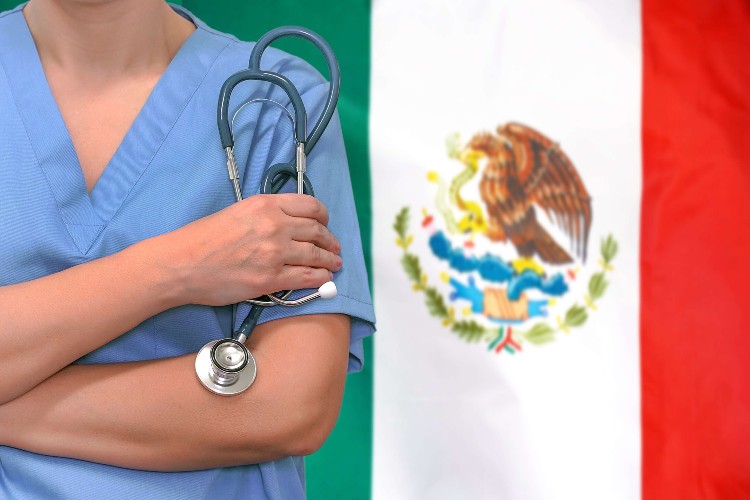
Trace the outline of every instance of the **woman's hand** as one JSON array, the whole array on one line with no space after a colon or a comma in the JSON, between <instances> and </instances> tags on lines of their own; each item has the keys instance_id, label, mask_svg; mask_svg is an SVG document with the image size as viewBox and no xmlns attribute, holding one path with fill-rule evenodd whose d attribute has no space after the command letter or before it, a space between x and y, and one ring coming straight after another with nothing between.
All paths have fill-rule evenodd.
<instances>
[{"instance_id":1,"label":"woman's hand","mask_svg":"<svg viewBox=\"0 0 750 500\"><path fill-rule=\"evenodd\" d=\"M312 196L293 194L274 194L253 196L173 232L156 238L165 247L166 267L177 273L182 293L182 302L209 305L224 305L286 289L315 288L332 279L332 273L341 269L340 244L327 229L328 215L326 207Z\"/></svg>"}]
</instances>

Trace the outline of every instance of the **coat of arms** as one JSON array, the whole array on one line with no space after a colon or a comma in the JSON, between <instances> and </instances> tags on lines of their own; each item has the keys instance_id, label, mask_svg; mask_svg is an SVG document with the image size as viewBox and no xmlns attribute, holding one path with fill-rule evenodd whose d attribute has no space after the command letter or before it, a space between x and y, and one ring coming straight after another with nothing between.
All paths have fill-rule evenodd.
<instances>
[{"instance_id":1,"label":"coat of arms","mask_svg":"<svg viewBox=\"0 0 750 500\"><path fill-rule=\"evenodd\" d=\"M584 324L607 290L608 278L618 246L611 234L602 239L598 249L598 269L587 273L588 246L593 214L591 198L576 168L560 146L536 130L517 122L498 126L494 133L480 133L464 144L456 133L447 140L448 157L459 164L458 173L429 171L428 180L436 186L435 212L422 208L421 232L425 230L431 259L435 259L443 269L438 280L431 280L424 271L419 255L412 250L414 239L410 225L411 208L405 207L397 214L393 227L397 234L396 244L403 250L401 264L415 291L423 293L428 311L459 337L470 342L486 342L490 351L516 353L526 343L543 344L554 340L559 332L567 332ZM574 282L588 281L581 297L568 298ZM464 191L471 183L482 202L465 197Z\"/></svg>"}]
</instances>

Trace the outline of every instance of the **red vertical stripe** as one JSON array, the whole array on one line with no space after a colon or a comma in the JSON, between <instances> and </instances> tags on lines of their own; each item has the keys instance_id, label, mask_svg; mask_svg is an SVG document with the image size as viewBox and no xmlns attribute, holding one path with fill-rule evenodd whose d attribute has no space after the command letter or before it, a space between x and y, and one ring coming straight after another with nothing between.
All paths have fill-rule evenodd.
<instances>
[{"instance_id":1,"label":"red vertical stripe","mask_svg":"<svg viewBox=\"0 0 750 500\"><path fill-rule=\"evenodd\" d=\"M739 499L750 498L750 0L643 0L644 85L643 114L644 189L642 219L641 352L642 358L643 480L644 500Z\"/></svg>"}]
</instances>

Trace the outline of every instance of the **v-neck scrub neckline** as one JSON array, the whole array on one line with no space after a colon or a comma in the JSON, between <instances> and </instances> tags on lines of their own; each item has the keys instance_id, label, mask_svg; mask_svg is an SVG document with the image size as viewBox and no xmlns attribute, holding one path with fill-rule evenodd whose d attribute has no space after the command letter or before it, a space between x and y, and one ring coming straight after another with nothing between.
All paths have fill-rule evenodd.
<instances>
[{"instance_id":1,"label":"v-neck scrub neckline","mask_svg":"<svg viewBox=\"0 0 750 500\"><path fill-rule=\"evenodd\" d=\"M120 207L163 143L188 101L197 89L216 57L227 43L216 43L215 37L198 25L177 52L153 89L90 193L87 189L80 163L69 133L49 85L35 44L22 12L10 17L5 28L0 32L0 45L8 48L0 54L0 62L6 72L11 90L41 168L57 203L61 217L80 252L85 255ZM106 126L106 116L102 116L102 126ZM206 51L206 45L215 49Z\"/></svg>"}]
</instances>

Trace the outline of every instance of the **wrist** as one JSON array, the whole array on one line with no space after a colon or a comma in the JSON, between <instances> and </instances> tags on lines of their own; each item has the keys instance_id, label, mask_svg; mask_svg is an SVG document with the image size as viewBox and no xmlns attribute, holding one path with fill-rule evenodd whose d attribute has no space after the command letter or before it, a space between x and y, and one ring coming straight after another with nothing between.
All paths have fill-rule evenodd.
<instances>
[{"instance_id":1,"label":"wrist","mask_svg":"<svg viewBox=\"0 0 750 500\"><path fill-rule=\"evenodd\" d=\"M144 281L144 290L152 295L151 299L160 306L161 311L189 303L186 288L186 266L179 265L178 252L173 251L166 234L142 241L128 248L122 252L122 256L129 259L137 278Z\"/></svg>"}]
</instances>

